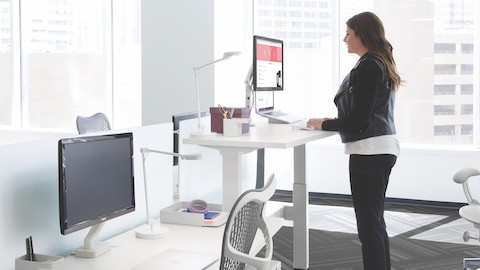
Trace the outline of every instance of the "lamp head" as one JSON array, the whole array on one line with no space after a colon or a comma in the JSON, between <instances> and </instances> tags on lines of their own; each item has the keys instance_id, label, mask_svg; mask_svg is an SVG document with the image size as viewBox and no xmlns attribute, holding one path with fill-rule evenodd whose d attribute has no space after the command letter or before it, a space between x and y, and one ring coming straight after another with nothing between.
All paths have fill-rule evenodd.
<instances>
[{"instance_id":1,"label":"lamp head","mask_svg":"<svg viewBox=\"0 0 480 270\"><path fill-rule=\"evenodd\" d=\"M179 156L182 158L180 159L187 160L200 160L202 158L202 154L198 153L194 153L196 154L186 154Z\"/></svg>"},{"instance_id":2,"label":"lamp head","mask_svg":"<svg viewBox=\"0 0 480 270\"><path fill-rule=\"evenodd\" d=\"M235 52L225 52L223 56L223 59L228 59L233 56L237 56L241 54L241 52L237 51L233 51Z\"/></svg>"}]
</instances>

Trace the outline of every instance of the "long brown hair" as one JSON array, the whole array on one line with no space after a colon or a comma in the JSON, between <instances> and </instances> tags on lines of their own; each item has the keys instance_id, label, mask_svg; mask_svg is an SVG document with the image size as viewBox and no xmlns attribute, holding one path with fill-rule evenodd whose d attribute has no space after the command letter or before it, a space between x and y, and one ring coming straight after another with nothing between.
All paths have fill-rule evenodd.
<instances>
[{"instance_id":1,"label":"long brown hair","mask_svg":"<svg viewBox=\"0 0 480 270\"><path fill-rule=\"evenodd\" d=\"M346 22L347 26L354 31L368 51L368 53L379 59L386 66L389 76L391 79L392 89L396 91L403 82L398 74L392 52L393 48L385 37L385 32L383 24L379 18L373 12L363 12L355 15Z\"/></svg>"}]
</instances>

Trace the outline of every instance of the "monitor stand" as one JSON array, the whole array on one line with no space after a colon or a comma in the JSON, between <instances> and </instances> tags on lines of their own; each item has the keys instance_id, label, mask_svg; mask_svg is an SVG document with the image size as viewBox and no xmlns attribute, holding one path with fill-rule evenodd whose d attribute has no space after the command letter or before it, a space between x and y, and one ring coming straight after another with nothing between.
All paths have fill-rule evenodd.
<instances>
[{"instance_id":1,"label":"monitor stand","mask_svg":"<svg viewBox=\"0 0 480 270\"><path fill-rule=\"evenodd\" d=\"M91 227L87 235L84 240L84 246L80 248L76 249L74 255L78 257L89 258L94 258L99 256L111 250L110 244L106 242L95 241L98 234L102 228L105 222L100 223L95 225Z\"/></svg>"},{"instance_id":2,"label":"monitor stand","mask_svg":"<svg viewBox=\"0 0 480 270\"><path fill-rule=\"evenodd\" d=\"M288 122L283 121L275 119L269 118L268 119L268 123L277 124L288 124Z\"/></svg>"}]
</instances>

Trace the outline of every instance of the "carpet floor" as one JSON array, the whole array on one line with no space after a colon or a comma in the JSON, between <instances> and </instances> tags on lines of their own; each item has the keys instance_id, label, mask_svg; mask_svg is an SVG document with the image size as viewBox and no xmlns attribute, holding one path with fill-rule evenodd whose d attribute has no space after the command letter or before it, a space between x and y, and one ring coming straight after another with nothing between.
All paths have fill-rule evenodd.
<instances>
[{"instance_id":1,"label":"carpet floor","mask_svg":"<svg viewBox=\"0 0 480 270\"><path fill-rule=\"evenodd\" d=\"M390 247L392 270L459 270L463 269L463 258L480 258L480 244L478 240L471 240L466 243L462 241L463 230L469 230L471 234L478 235L473 226L459 217L457 208L437 207L418 205L393 203L386 205L385 219L390 240ZM310 270L362 270L361 244L356 233L355 220L350 200L327 199L310 197L309 216L310 248L309 252L310 260ZM287 222L284 227L273 237L274 247L274 259L282 261L282 270L291 270L293 254L292 245L293 230ZM275 195L272 200L288 204L292 197Z\"/></svg>"}]
</instances>

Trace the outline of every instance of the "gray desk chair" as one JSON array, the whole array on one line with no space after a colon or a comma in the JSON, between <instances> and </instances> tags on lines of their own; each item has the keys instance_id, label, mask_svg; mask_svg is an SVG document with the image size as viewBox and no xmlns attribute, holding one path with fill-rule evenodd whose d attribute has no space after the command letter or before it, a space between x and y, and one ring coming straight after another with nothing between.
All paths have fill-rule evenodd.
<instances>
[{"instance_id":1,"label":"gray desk chair","mask_svg":"<svg viewBox=\"0 0 480 270\"><path fill-rule=\"evenodd\" d=\"M79 134L83 134L97 132L112 130L111 129L110 123L106 115L100 112L98 112L91 116L84 117L82 116L77 116L76 121L77 131L78 129Z\"/></svg>"},{"instance_id":2,"label":"gray desk chair","mask_svg":"<svg viewBox=\"0 0 480 270\"><path fill-rule=\"evenodd\" d=\"M475 168L467 167L463 167L456 170L453 175L453 180L457 183L462 184L463 189L468 203L469 204L464 206L459 209L459 215L466 220L473 223L474 226L477 230L480 229L480 204L478 200L473 197L471 192L469 188L468 181L472 177L480 175L480 170ZM479 236L475 237L471 236L469 232L465 231L462 239L466 242L470 239L475 239L480 240Z\"/></svg>"},{"instance_id":3,"label":"gray desk chair","mask_svg":"<svg viewBox=\"0 0 480 270\"><path fill-rule=\"evenodd\" d=\"M272 260L273 248L272 236L269 234L264 217L264 205L273 195L276 189L276 182L275 175L272 174L267 183L262 189L254 189L245 191L237 200L233 206L226 224L223 238L222 255L220 265L220 270L254 269L263 270L281 269L281 262ZM254 254L249 254L256 234L259 229L265 241L266 249L264 257L258 257Z\"/></svg>"}]
</instances>

